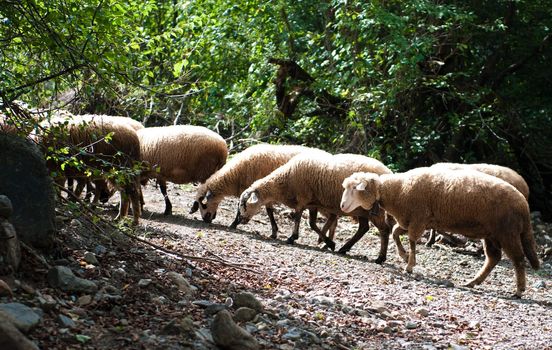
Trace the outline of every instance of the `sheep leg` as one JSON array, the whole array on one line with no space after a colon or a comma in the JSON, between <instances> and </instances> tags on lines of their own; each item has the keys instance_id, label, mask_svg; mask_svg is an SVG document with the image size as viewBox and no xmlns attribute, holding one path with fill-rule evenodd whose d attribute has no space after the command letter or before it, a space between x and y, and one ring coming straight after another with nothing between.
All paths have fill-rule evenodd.
<instances>
[{"instance_id":1,"label":"sheep leg","mask_svg":"<svg viewBox=\"0 0 552 350\"><path fill-rule=\"evenodd\" d=\"M318 211L317 209L309 209L309 226L319 235L318 243L324 242L328 248L334 251L335 249L335 244L330 238L325 235L325 233L328 229L327 226L332 224L332 220L335 221L337 216L332 213L321 231L316 224L316 220Z\"/></svg>"},{"instance_id":2,"label":"sheep leg","mask_svg":"<svg viewBox=\"0 0 552 350\"><path fill-rule=\"evenodd\" d=\"M129 195L131 202L133 213L133 225L137 225L139 223L139 219L141 215L141 209L142 209L140 200L141 196L141 187L140 182L136 179L134 182L134 186L130 189L130 193Z\"/></svg>"},{"instance_id":3,"label":"sheep leg","mask_svg":"<svg viewBox=\"0 0 552 350\"><path fill-rule=\"evenodd\" d=\"M500 245L495 241L488 239L483 239L483 245L486 258L483 266L474 279L473 279L464 286L469 287L473 287L482 283L486 278L492 270L498 263L501 259L502 253Z\"/></svg>"},{"instance_id":4,"label":"sheep leg","mask_svg":"<svg viewBox=\"0 0 552 350\"><path fill-rule=\"evenodd\" d=\"M353 237L348 241L339 249L338 253L342 254L346 254L358 240L360 240L368 230L369 228L369 221L368 219L363 217L358 218L359 222L359 226L357 231Z\"/></svg>"},{"instance_id":5,"label":"sheep leg","mask_svg":"<svg viewBox=\"0 0 552 350\"><path fill-rule=\"evenodd\" d=\"M88 185L88 180L80 178L80 179L77 180L77 185L73 193L74 193L75 197L80 198L81 195L84 189L85 185Z\"/></svg>"},{"instance_id":6,"label":"sheep leg","mask_svg":"<svg viewBox=\"0 0 552 350\"><path fill-rule=\"evenodd\" d=\"M298 209L294 212L293 216L294 224L294 228L292 234L286 241L289 244L294 244L294 241L299 238L299 229L300 223L302 216L303 209Z\"/></svg>"},{"instance_id":7,"label":"sheep leg","mask_svg":"<svg viewBox=\"0 0 552 350\"><path fill-rule=\"evenodd\" d=\"M333 214L330 214L329 218L328 216L326 222L322 228L321 231L324 236L326 236L326 233L329 232L328 236L327 236L332 242L335 234L335 229L337 225L337 215ZM319 244L323 242L325 242L325 238L323 237L319 237L318 242Z\"/></svg>"},{"instance_id":8,"label":"sheep leg","mask_svg":"<svg viewBox=\"0 0 552 350\"><path fill-rule=\"evenodd\" d=\"M433 246L436 240L436 236L437 234L436 230L432 229L431 229L429 233L428 241L426 242L426 246L429 247Z\"/></svg>"},{"instance_id":9,"label":"sheep leg","mask_svg":"<svg viewBox=\"0 0 552 350\"><path fill-rule=\"evenodd\" d=\"M403 261L408 262L409 256L407 252L405 250L400 239L400 236L407 232L405 229L401 228L399 224L394 224L392 236L397 248L397 251L399 255L403 260Z\"/></svg>"},{"instance_id":10,"label":"sheep leg","mask_svg":"<svg viewBox=\"0 0 552 350\"><path fill-rule=\"evenodd\" d=\"M378 216L370 216L370 220L379 231L380 243L380 250L377 258L374 263L381 264L386 261L387 254L389 242L389 239L391 228L389 224L386 219L386 213L380 210Z\"/></svg>"},{"instance_id":11,"label":"sheep leg","mask_svg":"<svg viewBox=\"0 0 552 350\"><path fill-rule=\"evenodd\" d=\"M168 197L166 181L160 180L159 181L160 191L164 197L165 203L165 208L164 215L172 215L172 205Z\"/></svg>"},{"instance_id":12,"label":"sheep leg","mask_svg":"<svg viewBox=\"0 0 552 350\"><path fill-rule=\"evenodd\" d=\"M418 228L410 226L408 232L410 251L408 255L408 262L406 268L407 273L412 273L413 269L416 264L416 245L419 238L423 235L424 231L423 227Z\"/></svg>"},{"instance_id":13,"label":"sheep leg","mask_svg":"<svg viewBox=\"0 0 552 350\"><path fill-rule=\"evenodd\" d=\"M121 219L127 215L128 214L129 202L128 195L122 190L119 191L120 194L120 198L118 215L114 219L117 220Z\"/></svg>"},{"instance_id":14,"label":"sheep leg","mask_svg":"<svg viewBox=\"0 0 552 350\"><path fill-rule=\"evenodd\" d=\"M526 276L524 259L525 257L521 244L521 240L517 239L506 244L502 246L506 254L511 260L514 267L516 280L516 292L514 293L514 297L521 298L522 294L526 288Z\"/></svg>"},{"instance_id":15,"label":"sheep leg","mask_svg":"<svg viewBox=\"0 0 552 350\"><path fill-rule=\"evenodd\" d=\"M270 237L274 239L278 238L277 237L278 227L274 217L274 209L268 206L266 207L266 211L270 221L271 227L272 232Z\"/></svg>"},{"instance_id":16,"label":"sheep leg","mask_svg":"<svg viewBox=\"0 0 552 350\"><path fill-rule=\"evenodd\" d=\"M234 229L236 229L238 224L239 224L241 220L240 211L238 207L237 212L234 221L230 224L229 228Z\"/></svg>"}]
</instances>

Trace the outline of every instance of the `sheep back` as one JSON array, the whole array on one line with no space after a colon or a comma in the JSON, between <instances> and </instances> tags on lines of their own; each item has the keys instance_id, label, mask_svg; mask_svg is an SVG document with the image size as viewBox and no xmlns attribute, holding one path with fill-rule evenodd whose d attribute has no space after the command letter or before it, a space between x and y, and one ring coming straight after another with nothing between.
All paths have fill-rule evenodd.
<instances>
[{"instance_id":1,"label":"sheep back","mask_svg":"<svg viewBox=\"0 0 552 350\"><path fill-rule=\"evenodd\" d=\"M153 167L158 167L159 171L149 171L146 176L152 178L157 178L175 183L205 182L213 173L225 164L228 153L226 142L220 135L204 127L187 125L144 128L137 131L140 141L142 160L146 161Z\"/></svg>"},{"instance_id":2,"label":"sheep back","mask_svg":"<svg viewBox=\"0 0 552 350\"><path fill-rule=\"evenodd\" d=\"M200 198L210 191L216 196L228 196L226 195L238 196L255 181L268 175L273 171L286 163L292 158L300 153L315 150L308 147L293 145L280 145L260 144L249 147L230 159L221 169L216 172L203 184L198 188L196 199Z\"/></svg>"},{"instance_id":3,"label":"sheep back","mask_svg":"<svg viewBox=\"0 0 552 350\"><path fill-rule=\"evenodd\" d=\"M497 177L513 185L520 192L527 200L529 196L529 188L526 182L521 175L512 169L507 167L493 164L480 163L470 164L448 163L437 163L431 166L434 167L439 167L454 170L474 170L493 176Z\"/></svg>"},{"instance_id":4,"label":"sheep back","mask_svg":"<svg viewBox=\"0 0 552 350\"><path fill-rule=\"evenodd\" d=\"M260 197L270 201L281 202L290 207L310 207L322 209L327 213L331 213L339 215L347 215L368 217L368 211L360 208L350 213L343 213L340 208L340 203L343 190L342 185L344 179L353 173L358 171L380 174L388 174L392 172L384 165L375 159L360 155L352 154L344 154L332 155L326 152L318 151L296 156L283 166L277 169L270 175L252 184L251 189L259 189ZM280 187L280 190L263 190L263 184L273 183L272 187Z\"/></svg>"}]
</instances>

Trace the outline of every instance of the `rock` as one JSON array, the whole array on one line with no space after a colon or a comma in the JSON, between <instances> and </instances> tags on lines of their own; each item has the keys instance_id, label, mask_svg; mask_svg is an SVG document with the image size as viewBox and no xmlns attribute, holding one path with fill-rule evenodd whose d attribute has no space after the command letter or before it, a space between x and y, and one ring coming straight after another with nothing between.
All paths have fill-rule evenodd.
<instances>
[{"instance_id":1,"label":"rock","mask_svg":"<svg viewBox=\"0 0 552 350\"><path fill-rule=\"evenodd\" d=\"M546 288L546 284L544 280L538 280L538 281L534 283L532 287L535 289L542 289Z\"/></svg>"},{"instance_id":2,"label":"rock","mask_svg":"<svg viewBox=\"0 0 552 350\"><path fill-rule=\"evenodd\" d=\"M97 266L99 263L97 259L95 254L91 252L85 252L83 258L86 263Z\"/></svg>"},{"instance_id":3,"label":"rock","mask_svg":"<svg viewBox=\"0 0 552 350\"><path fill-rule=\"evenodd\" d=\"M260 313L263 309L263 306L261 302L252 294L247 292L243 292L235 294L232 296L233 302L233 304L235 308L246 307L256 310Z\"/></svg>"},{"instance_id":4,"label":"rock","mask_svg":"<svg viewBox=\"0 0 552 350\"><path fill-rule=\"evenodd\" d=\"M422 307L418 308L414 311L414 312L419 315L425 317L427 317L429 315L429 311L426 309Z\"/></svg>"},{"instance_id":5,"label":"rock","mask_svg":"<svg viewBox=\"0 0 552 350\"><path fill-rule=\"evenodd\" d=\"M5 304L0 304L0 316L8 320L13 323L16 328L25 333L29 332L32 329L38 325L41 319L39 315L34 312L34 310L27 306L19 303L9 303Z\"/></svg>"},{"instance_id":6,"label":"rock","mask_svg":"<svg viewBox=\"0 0 552 350\"><path fill-rule=\"evenodd\" d=\"M253 309L246 307L241 307L236 310L236 311L234 315L234 320L238 322L247 322L253 320L257 314L257 311Z\"/></svg>"},{"instance_id":7,"label":"rock","mask_svg":"<svg viewBox=\"0 0 552 350\"><path fill-rule=\"evenodd\" d=\"M296 340L300 339L303 335L303 331L295 327L294 327L290 329L282 336L282 339L287 340Z\"/></svg>"},{"instance_id":8,"label":"rock","mask_svg":"<svg viewBox=\"0 0 552 350\"><path fill-rule=\"evenodd\" d=\"M38 301L42 310L46 311L46 312L51 310L55 308L57 305L57 301L51 296L47 294L43 294L37 298Z\"/></svg>"},{"instance_id":9,"label":"rock","mask_svg":"<svg viewBox=\"0 0 552 350\"><path fill-rule=\"evenodd\" d=\"M408 320L405 324L406 329L414 329L418 328L418 324L415 322L409 321Z\"/></svg>"},{"instance_id":10,"label":"rock","mask_svg":"<svg viewBox=\"0 0 552 350\"><path fill-rule=\"evenodd\" d=\"M371 305L366 307L367 310L377 313L382 313L380 314L386 313L390 313L388 308L385 307L385 304L376 302L376 303L371 304Z\"/></svg>"},{"instance_id":11,"label":"rock","mask_svg":"<svg viewBox=\"0 0 552 350\"><path fill-rule=\"evenodd\" d=\"M209 316L213 315L223 310L229 309L228 308L227 304L213 303L212 304L206 307L205 309L205 313L208 317Z\"/></svg>"},{"instance_id":12,"label":"rock","mask_svg":"<svg viewBox=\"0 0 552 350\"><path fill-rule=\"evenodd\" d=\"M11 288L4 280L0 279L0 297L3 296L9 296L13 297L13 292Z\"/></svg>"},{"instance_id":13,"label":"rock","mask_svg":"<svg viewBox=\"0 0 552 350\"><path fill-rule=\"evenodd\" d=\"M260 348L258 341L248 332L235 324L230 314L227 310L223 310L216 315L211 326L211 332L214 342L222 348L232 350L254 350Z\"/></svg>"},{"instance_id":14,"label":"rock","mask_svg":"<svg viewBox=\"0 0 552 350\"><path fill-rule=\"evenodd\" d=\"M96 283L82 278L76 277L73 273L68 267L62 266L55 266L48 271L47 279L51 287L60 289L61 290L69 292L77 292L92 293L96 292L98 288Z\"/></svg>"},{"instance_id":15,"label":"rock","mask_svg":"<svg viewBox=\"0 0 552 350\"><path fill-rule=\"evenodd\" d=\"M92 302L92 296L90 295L84 295L80 297L79 297L78 301L78 305L81 307L88 305Z\"/></svg>"},{"instance_id":16,"label":"rock","mask_svg":"<svg viewBox=\"0 0 552 350\"><path fill-rule=\"evenodd\" d=\"M94 254L100 256L101 256L107 253L107 248L105 246L101 245L97 245L94 249Z\"/></svg>"},{"instance_id":17,"label":"rock","mask_svg":"<svg viewBox=\"0 0 552 350\"><path fill-rule=\"evenodd\" d=\"M39 248L50 248L53 243L53 235L55 231L55 192L53 186L53 182L43 156L34 143L17 136L0 133L0 164L2 164L2 171L0 171L0 193L9 197L13 205L13 213L11 221L21 241Z\"/></svg>"},{"instance_id":18,"label":"rock","mask_svg":"<svg viewBox=\"0 0 552 350\"><path fill-rule=\"evenodd\" d=\"M450 343L450 345L449 349L452 350L469 350L469 347L460 345L454 343Z\"/></svg>"},{"instance_id":19,"label":"rock","mask_svg":"<svg viewBox=\"0 0 552 350\"><path fill-rule=\"evenodd\" d=\"M168 271L167 276L173 283L175 283L179 290L186 295L189 296L193 295L194 291L195 291L186 278L180 274L176 272L169 272Z\"/></svg>"},{"instance_id":20,"label":"rock","mask_svg":"<svg viewBox=\"0 0 552 350\"><path fill-rule=\"evenodd\" d=\"M5 319L0 315L0 349L21 350L38 350L39 348L32 342L27 338L9 321Z\"/></svg>"},{"instance_id":21,"label":"rock","mask_svg":"<svg viewBox=\"0 0 552 350\"><path fill-rule=\"evenodd\" d=\"M124 279L125 278L127 274L125 270L122 268L116 268L111 271L111 274L115 279L120 280Z\"/></svg>"},{"instance_id":22,"label":"rock","mask_svg":"<svg viewBox=\"0 0 552 350\"><path fill-rule=\"evenodd\" d=\"M0 195L0 218L6 219L10 218L13 212L13 206L10 200L7 196L3 195Z\"/></svg>"},{"instance_id":23,"label":"rock","mask_svg":"<svg viewBox=\"0 0 552 350\"><path fill-rule=\"evenodd\" d=\"M193 303L191 304L198 306L202 308L206 308L210 306L211 305L216 304L212 302L207 300L196 300L191 302Z\"/></svg>"},{"instance_id":24,"label":"rock","mask_svg":"<svg viewBox=\"0 0 552 350\"><path fill-rule=\"evenodd\" d=\"M163 335L179 335L185 332L186 331L182 325L182 323L176 320L171 320L162 328L160 334Z\"/></svg>"},{"instance_id":25,"label":"rock","mask_svg":"<svg viewBox=\"0 0 552 350\"><path fill-rule=\"evenodd\" d=\"M479 329L481 326L480 322L476 320L473 320L469 322L468 327L471 329Z\"/></svg>"},{"instance_id":26,"label":"rock","mask_svg":"<svg viewBox=\"0 0 552 350\"><path fill-rule=\"evenodd\" d=\"M140 279L138 283L138 286L144 288L148 286L152 283L152 280L150 279Z\"/></svg>"},{"instance_id":27,"label":"rock","mask_svg":"<svg viewBox=\"0 0 552 350\"><path fill-rule=\"evenodd\" d=\"M77 325L76 324L72 319L64 315L60 314L57 320L60 325L65 328L72 328L70 329L76 328Z\"/></svg>"},{"instance_id":28,"label":"rock","mask_svg":"<svg viewBox=\"0 0 552 350\"><path fill-rule=\"evenodd\" d=\"M316 304L331 305L335 304L335 300L334 298L321 295L320 295L312 297L310 301Z\"/></svg>"}]
</instances>

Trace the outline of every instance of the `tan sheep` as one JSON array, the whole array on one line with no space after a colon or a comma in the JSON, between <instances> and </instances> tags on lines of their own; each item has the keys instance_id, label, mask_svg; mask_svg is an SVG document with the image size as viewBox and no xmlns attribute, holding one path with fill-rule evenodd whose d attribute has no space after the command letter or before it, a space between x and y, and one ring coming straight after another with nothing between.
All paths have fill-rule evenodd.
<instances>
[{"instance_id":1,"label":"tan sheep","mask_svg":"<svg viewBox=\"0 0 552 350\"><path fill-rule=\"evenodd\" d=\"M435 167L452 170L476 170L499 178L511 184L528 200L529 194L529 188L522 176L512 169L504 166L482 163L468 164L450 163L447 162L443 163L437 163L432 165L431 168ZM430 246L434 244L436 237L436 230L430 230L430 234L426 245ZM447 234L441 232L442 235Z\"/></svg>"},{"instance_id":2,"label":"tan sheep","mask_svg":"<svg viewBox=\"0 0 552 350\"><path fill-rule=\"evenodd\" d=\"M106 179L113 169L129 168L134 169L140 161L140 147L138 137L135 131L125 123L118 122L104 116L95 116L90 115L67 119L65 117L55 118L41 124L44 129L43 133L34 136L46 149L50 147L57 148L69 145L84 148L84 152L77 154L76 158L82 160L89 169L95 169L99 175L94 174L92 179ZM139 196L140 192L139 175L135 174L130 176L130 182L122 184L112 183L121 192L121 202L117 219L128 214L129 200L132 204L134 225L138 223L141 211ZM90 177L82 171L73 167L66 167L64 171L64 177L85 178ZM61 162L51 157L47 162L53 170L60 169ZM56 129L64 129L67 133L51 132ZM111 134L109 142L104 138Z\"/></svg>"},{"instance_id":3,"label":"tan sheep","mask_svg":"<svg viewBox=\"0 0 552 350\"><path fill-rule=\"evenodd\" d=\"M293 157L300 153L316 151L312 148L294 145L280 145L260 144L249 147L235 156L218 171L209 177L206 182L198 187L193 205L190 214L199 210L204 221L210 223L215 217L220 202L227 196L237 197L255 181L266 176L279 167L286 163ZM278 230L277 224L274 218L273 209L269 204L266 209L272 228L272 238L276 238ZM309 224L316 226L316 213L311 212ZM229 227L236 228L238 224L238 215Z\"/></svg>"},{"instance_id":4,"label":"tan sheep","mask_svg":"<svg viewBox=\"0 0 552 350\"><path fill-rule=\"evenodd\" d=\"M74 193L78 198L86 185L87 191L87 198L90 194L94 194L93 203L97 203L99 201L103 203L107 202L114 193L115 189L102 179L93 179L94 187L91 186L91 179L77 178L77 185ZM143 124L138 121L128 117L119 116L99 115L85 114L87 115L73 115L66 111L61 110L56 112L57 117L66 115L65 116L72 119L84 118L85 119L90 118L94 119L99 117L104 119L108 118L114 122L119 123L124 123L126 124L136 131L144 128ZM71 182L72 179L68 178L68 186L72 189ZM140 193L140 200L143 206L143 199Z\"/></svg>"},{"instance_id":5,"label":"tan sheep","mask_svg":"<svg viewBox=\"0 0 552 350\"><path fill-rule=\"evenodd\" d=\"M348 212L356 210L360 207L368 210L376 204L383 208L398 221L393 231L394 238L407 231L410 244L410 254L406 253L401 244L397 245L399 255L408 262L405 270L411 273L416 263L416 242L427 228L431 228L458 233L474 239L483 239L486 258L485 264L473 280L466 285L472 287L482 283L501 258L502 249L513 262L517 282L516 295L520 297L526 286L524 255L535 270L539 268L527 201L519 191L505 181L481 172L461 170L453 171L436 168L419 168L403 173L377 176L369 173L355 173L343 182L344 190L341 203L342 210Z\"/></svg>"},{"instance_id":6,"label":"tan sheep","mask_svg":"<svg viewBox=\"0 0 552 350\"><path fill-rule=\"evenodd\" d=\"M142 159L151 165L153 169L142 175L144 179L155 178L159 183L161 192L165 200L165 215L172 215L172 206L166 191L166 183L171 182L176 184L195 183L203 183L215 172L225 164L228 153L226 142L220 135L204 127L187 125L170 126L145 128L137 131L140 142Z\"/></svg>"},{"instance_id":7,"label":"tan sheep","mask_svg":"<svg viewBox=\"0 0 552 350\"><path fill-rule=\"evenodd\" d=\"M261 206L274 203L282 203L287 206L295 209L295 226L292 234L287 241L292 244L298 237L299 223L303 209L316 208L326 213L341 216L345 215L357 217L359 221L359 227L357 233L339 250L340 254L346 252L369 230L369 220L379 229L381 242L379 255L375 262L380 263L385 261L390 230L391 226L382 210L375 214L361 208L350 213L346 213L340 210L341 190L342 181L351 174L358 171L370 171L379 174L390 173L390 170L377 160L365 156L349 154L332 155L326 152L320 151L298 155L266 177L256 181L241 194L239 207L241 220L246 222L260 210ZM332 249L336 246L332 240L324 236L322 231L318 236Z\"/></svg>"}]
</instances>

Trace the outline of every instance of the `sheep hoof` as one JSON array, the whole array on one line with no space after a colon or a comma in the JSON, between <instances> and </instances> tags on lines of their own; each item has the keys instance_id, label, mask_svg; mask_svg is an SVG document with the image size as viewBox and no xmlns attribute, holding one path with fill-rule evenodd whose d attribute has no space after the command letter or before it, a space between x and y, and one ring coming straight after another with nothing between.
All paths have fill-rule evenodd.
<instances>
[{"instance_id":1,"label":"sheep hoof","mask_svg":"<svg viewBox=\"0 0 552 350\"><path fill-rule=\"evenodd\" d=\"M270 237L272 239L277 239L277 234L276 233L272 233ZM293 243L292 241L291 245Z\"/></svg>"},{"instance_id":2,"label":"sheep hoof","mask_svg":"<svg viewBox=\"0 0 552 350\"><path fill-rule=\"evenodd\" d=\"M463 286L468 288L472 288L474 287L476 283L474 281L470 281L470 282L463 284Z\"/></svg>"},{"instance_id":3,"label":"sheep hoof","mask_svg":"<svg viewBox=\"0 0 552 350\"><path fill-rule=\"evenodd\" d=\"M171 216L172 215L172 211L170 210L165 210L163 214L163 215L167 216Z\"/></svg>"},{"instance_id":4,"label":"sheep hoof","mask_svg":"<svg viewBox=\"0 0 552 350\"><path fill-rule=\"evenodd\" d=\"M330 240L331 241L327 241L325 247L329 248L330 249L332 250L330 251L335 251L335 242L334 242Z\"/></svg>"},{"instance_id":5,"label":"sheep hoof","mask_svg":"<svg viewBox=\"0 0 552 350\"><path fill-rule=\"evenodd\" d=\"M386 261L386 257L384 256L378 256L380 257L376 258L374 262L377 264L381 264L380 265Z\"/></svg>"},{"instance_id":6,"label":"sheep hoof","mask_svg":"<svg viewBox=\"0 0 552 350\"><path fill-rule=\"evenodd\" d=\"M289 237L286 241L286 243L292 245L294 244L295 238L291 237Z\"/></svg>"},{"instance_id":7,"label":"sheep hoof","mask_svg":"<svg viewBox=\"0 0 552 350\"><path fill-rule=\"evenodd\" d=\"M409 265L407 265L405 269L406 272L408 273L412 273L413 271L413 267Z\"/></svg>"},{"instance_id":8,"label":"sheep hoof","mask_svg":"<svg viewBox=\"0 0 552 350\"><path fill-rule=\"evenodd\" d=\"M513 299L521 299L522 297L522 292L518 291L516 291L512 296Z\"/></svg>"},{"instance_id":9,"label":"sheep hoof","mask_svg":"<svg viewBox=\"0 0 552 350\"><path fill-rule=\"evenodd\" d=\"M338 250L338 254L346 255L346 254L349 250L350 249L346 249L340 248L342 249Z\"/></svg>"}]
</instances>

